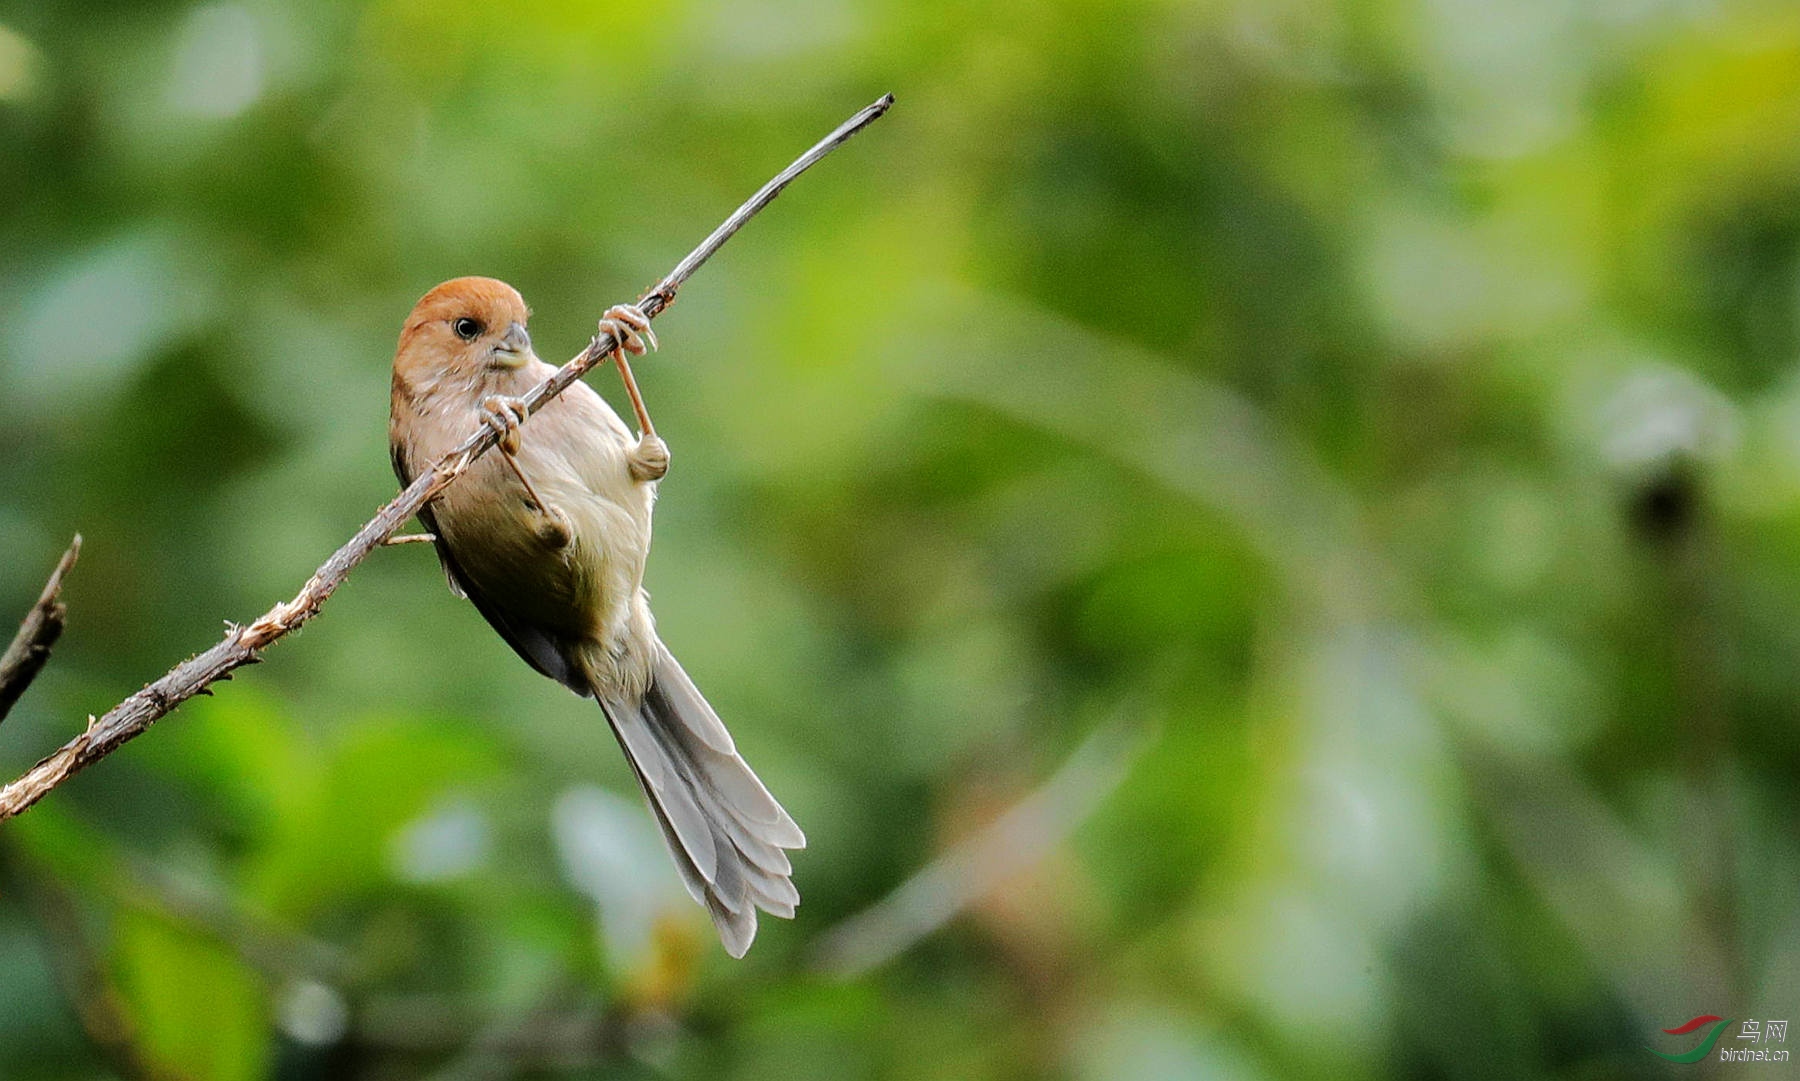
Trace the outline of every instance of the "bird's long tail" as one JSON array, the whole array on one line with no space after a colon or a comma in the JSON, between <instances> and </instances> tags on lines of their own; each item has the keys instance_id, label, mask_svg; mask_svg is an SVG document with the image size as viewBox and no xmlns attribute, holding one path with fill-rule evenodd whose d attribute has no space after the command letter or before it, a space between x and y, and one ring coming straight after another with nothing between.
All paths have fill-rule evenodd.
<instances>
[{"instance_id":1,"label":"bird's long tail","mask_svg":"<svg viewBox=\"0 0 1800 1081\"><path fill-rule=\"evenodd\" d=\"M790 879L791 864L784 850L804 848L804 834L739 755L725 726L666 648L657 643L650 686L642 701L633 703L597 696L644 790L681 877L690 893L709 910L726 950L736 958L747 953L757 929L757 908L790 919L800 898Z\"/></svg>"}]
</instances>

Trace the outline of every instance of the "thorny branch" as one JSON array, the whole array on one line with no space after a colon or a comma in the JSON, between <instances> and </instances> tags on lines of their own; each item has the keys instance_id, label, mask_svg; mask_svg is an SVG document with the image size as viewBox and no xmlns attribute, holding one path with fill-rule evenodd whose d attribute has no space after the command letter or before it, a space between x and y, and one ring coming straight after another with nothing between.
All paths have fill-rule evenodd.
<instances>
[{"instance_id":1,"label":"thorny branch","mask_svg":"<svg viewBox=\"0 0 1800 1081\"><path fill-rule=\"evenodd\" d=\"M314 573L295 598L278 604L247 626L230 625L222 641L181 663L98 718L90 717L86 730L0 791L0 821L21 813L76 772L117 749L184 702L244 666L259 661L261 651L314 616L353 569L496 443L494 433L483 425L388 503ZM757 191L638 301L639 308L652 319L668 308L687 279L753 217L767 206L791 181L886 112L894 98L885 95L850 118ZM605 333L522 399L529 416L614 352L622 344Z\"/></svg>"},{"instance_id":2,"label":"thorny branch","mask_svg":"<svg viewBox=\"0 0 1800 1081\"><path fill-rule=\"evenodd\" d=\"M18 631L0 659L0 721L4 718L44 665L64 626L66 609L59 599L63 580L76 561L81 545L81 537L77 534L51 574L40 596L21 623Z\"/></svg>"}]
</instances>

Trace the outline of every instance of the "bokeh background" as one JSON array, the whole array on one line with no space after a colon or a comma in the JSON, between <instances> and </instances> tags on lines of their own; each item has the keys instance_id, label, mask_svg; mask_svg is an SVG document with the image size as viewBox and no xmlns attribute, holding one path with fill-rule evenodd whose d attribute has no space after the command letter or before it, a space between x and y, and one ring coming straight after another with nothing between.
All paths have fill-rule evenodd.
<instances>
[{"instance_id":1,"label":"bokeh background","mask_svg":"<svg viewBox=\"0 0 1800 1081\"><path fill-rule=\"evenodd\" d=\"M606 305L636 296L765 178L856 108L891 89L895 111L799 183L688 286L639 376L673 450L649 580L666 637L809 835L798 920L768 920L748 960L731 963L677 883L597 710L529 672L445 585L426 547L378 551L312 625L0 831L0 1076L10 1081L493 1078L1384 1079L1777 1075L1785 1066L1663 1064L1695 1039L1659 1034L1698 1014L1780 1021L1800 1012L1800 8L1754 0L1007 2L925 5L864 0L127 4L4 0L0 24L0 626L22 615L73 532L85 535L64 644L0 732L0 772L13 776L141 684L287 595L394 490L385 452L388 364L401 317L439 279L489 273L524 291L546 359L571 356Z\"/></svg>"}]
</instances>

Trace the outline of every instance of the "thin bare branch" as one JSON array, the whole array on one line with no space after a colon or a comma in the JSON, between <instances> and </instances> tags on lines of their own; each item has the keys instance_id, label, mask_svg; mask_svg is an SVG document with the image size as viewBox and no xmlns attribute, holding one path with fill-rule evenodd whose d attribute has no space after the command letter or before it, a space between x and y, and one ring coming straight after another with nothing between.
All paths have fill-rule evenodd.
<instances>
[{"instance_id":1,"label":"thin bare branch","mask_svg":"<svg viewBox=\"0 0 1800 1081\"><path fill-rule=\"evenodd\" d=\"M278 604L248 626L230 626L222 641L180 664L97 719L91 718L85 731L0 791L0 821L21 813L76 772L112 752L184 702L241 667L259 661L261 651L314 616L357 565L495 444L495 431L482 424L460 445L426 470L343 545L314 574L294 598ZM668 307L685 281L749 220L769 204L789 182L887 111L893 99L888 94L850 118L760 189L636 303L652 319ZM584 350L522 399L529 416L622 345L608 332L595 337Z\"/></svg>"},{"instance_id":2,"label":"thin bare branch","mask_svg":"<svg viewBox=\"0 0 1800 1081\"><path fill-rule=\"evenodd\" d=\"M22 621L18 631L0 660L0 721L4 719L47 661L52 648L64 629L67 608L59 600L63 580L76 561L81 547L81 536L77 534L53 571L38 599Z\"/></svg>"},{"instance_id":3,"label":"thin bare branch","mask_svg":"<svg viewBox=\"0 0 1800 1081\"><path fill-rule=\"evenodd\" d=\"M1112 722L1092 733L1045 783L981 831L951 847L877 903L823 932L814 943L813 957L815 968L843 979L854 978L892 959L1016 875L1044 858L1096 810L1117 787L1141 753L1154 741L1155 729Z\"/></svg>"}]
</instances>

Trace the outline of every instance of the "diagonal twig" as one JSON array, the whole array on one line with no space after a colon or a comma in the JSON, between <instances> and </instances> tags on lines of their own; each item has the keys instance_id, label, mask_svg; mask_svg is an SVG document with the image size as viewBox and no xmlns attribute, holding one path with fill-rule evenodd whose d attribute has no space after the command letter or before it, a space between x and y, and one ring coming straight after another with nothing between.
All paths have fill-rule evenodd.
<instances>
[{"instance_id":1,"label":"diagonal twig","mask_svg":"<svg viewBox=\"0 0 1800 1081\"><path fill-rule=\"evenodd\" d=\"M820 934L812 950L816 969L846 979L857 977L893 958L1022 871L1041 860L1101 806L1123 780L1136 760L1154 741L1157 726L1132 726L1117 720L1090 734L1049 780L985 828L954 845L880 901Z\"/></svg>"},{"instance_id":2,"label":"diagonal twig","mask_svg":"<svg viewBox=\"0 0 1800 1081\"><path fill-rule=\"evenodd\" d=\"M178 665L98 718L92 718L83 732L0 791L0 821L19 814L80 769L112 752L188 699L207 690L212 683L227 679L235 669L258 662L262 650L315 615L353 568L496 443L495 431L482 424L463 442L419 476L327 560L291 600L279 603L248 626L230 626L221 642ZM687 279L794 179L886 112L894 99L888 94L855 114L762 187L636 303L652 319L668 308ZM528 417L622 345L608 332L595 337L583 351L523 398Z\"/></svg>"},{"instance_id":3,"label":"diagonal twig","mask_svg":"<svg viewBox=\"0 0 1800 1081\"><path fill-rule=\"evenodd\" d=\"M81 536L77 534L51 574L40 596L24 618L15 636L0 659L0 721L4 718L44 665L65 624L66 607L59 601L63 580L76 561L81 547Z\"/></svg>"}]
</instances>

